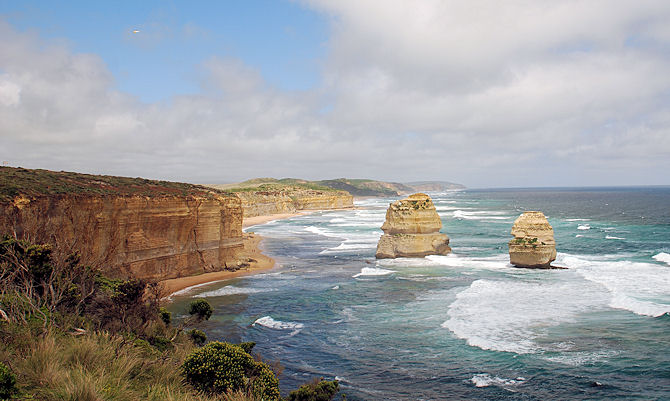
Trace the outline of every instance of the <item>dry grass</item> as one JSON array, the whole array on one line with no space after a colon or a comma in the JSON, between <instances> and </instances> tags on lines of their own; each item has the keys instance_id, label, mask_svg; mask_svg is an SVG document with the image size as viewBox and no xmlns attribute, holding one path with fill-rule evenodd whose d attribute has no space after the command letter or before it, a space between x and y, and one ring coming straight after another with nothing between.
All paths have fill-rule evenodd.
<instances>
[{"instance_id":1,"label":"dry grass","mask_svg":"<svg viewBox=\"0 0 670 401\"><path fill-rule=\"evenodd\" d=\"M238 393L214 397L198 393L183 382L179 369L184 359L194 346L183 336L176 340L176 346L171 350L160 352L143 342L135 342L121 336L101 332L78 336L49 333L31 338L29 347L12 348L12 344L3 344L0 348L0 360L8 364L16 374L21 391L17 399L30 400L117 401L151 400L160 401L212 401L216 400L235 401L254 401L251 397Z\"/></svg>"}]
</instances>

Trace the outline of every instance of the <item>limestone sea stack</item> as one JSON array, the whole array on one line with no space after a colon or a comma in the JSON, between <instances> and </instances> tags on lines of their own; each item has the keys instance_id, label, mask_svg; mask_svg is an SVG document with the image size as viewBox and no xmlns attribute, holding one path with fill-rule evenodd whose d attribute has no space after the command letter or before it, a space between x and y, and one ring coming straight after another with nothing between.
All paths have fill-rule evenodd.
<instances>
[{"instance_id":1,"label":"limestone sea stack","mask_svg":"<svg viewBox=\"0 0 670 401\"><path fill-rule=\"evenodd\" d=\"M386 214L386 219L381 228L384 232L379 241L375 258L420 257L436 254L445 255L451 252L448 235L438 232L442 227L442 222L430 197L422 193L416 193L405 199L391 203Z\"/></svg>"},{"instance_id":2,"label":"limestone sea stack","mask_svg":"<svg viewBox=\"0 0 670 401\"><path fill-rule=\"evenodd\" d=\"M550 263L556 259L556 252L553 228L552 227L543 213L539 211L529 211L523 213L515 220L511 233L514 237L509 243L509 247L510 263L516 267L533 268L550 268Z\"/></svg>"}]
</instances>

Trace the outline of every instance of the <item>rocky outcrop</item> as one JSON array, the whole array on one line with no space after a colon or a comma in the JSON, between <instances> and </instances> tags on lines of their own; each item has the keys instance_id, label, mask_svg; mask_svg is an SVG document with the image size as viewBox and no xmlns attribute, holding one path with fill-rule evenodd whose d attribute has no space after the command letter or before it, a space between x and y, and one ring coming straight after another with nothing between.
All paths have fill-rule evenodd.
<instances>
[{"instance_id":1,"label":"rocky outcrop","mask_svg":"<svg viewBox=\"0 0 670 401\"><path fill-rule=\"evenodd\" d=\"M232 196L170 196L152 197L128 196L51 195L33 198L20 197L11 203L3 202L0 206L0 231L37 242L57 244L79 252L83 263L98 266L109 276L154 279L167 279L223 269L228 265L237 263L238 251L242 249L242 209L240 200Z\"/></svg>"},{"instance_id":2,"label":"rocky outcrop","mask_svg":"<svg viewBox=\"0 0 670 401\"><path fill-rule=\"evenodd\" d=\"M284 190L260 191L252 191L236 192L235 195L241 200L243 209L244 217L251 217L284 213L292 213L302 210L322 210L348 208L353 207L353 199L352 195L344 191L328 191L297 189L288 189Z\"/></svg>"},{"instance_id":3,"label":"rocky outcrop","mask_svg":"<svg viewBox=\"0 0 670 401\"><path fill-rule=\"evenodd\" d=\"M442 222L429 195L418 193L409 196L408 198L391 203L386 214L386 219L381 228L384 232L379 241L376 253L376 258L419 257L434 254L445 255L451 252L448 235L438 232L442 227Z\"/></svg>"},{"instance_id":4,"label":"rocky outcrop","mask_svg":"<svg viewBox=\"0 0 670 401\"><path fill-rule=\"evenodd\" d=\"M510 263L515 266L529 268L551 268L550 263L556 259L556 252L553 228L551 226L543 213L538 211L530 211L522 213L515 221L511 233L514 237L509 243L509 247Z\"/></svg>"}]
</instances>

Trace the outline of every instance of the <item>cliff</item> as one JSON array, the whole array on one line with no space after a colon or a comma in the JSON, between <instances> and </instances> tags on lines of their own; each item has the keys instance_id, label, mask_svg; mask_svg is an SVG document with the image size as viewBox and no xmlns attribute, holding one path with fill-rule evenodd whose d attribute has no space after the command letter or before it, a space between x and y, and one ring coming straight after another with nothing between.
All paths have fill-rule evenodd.
<instances>
[{"instance_id":1,"label":"cliff","mask_svg":"<svg viewBox=\"0 0 670 401\"><path fill-rule=\"evenodd\" d=\"M219 185L209 185L210 187L227 191L232 193L242 201L244 218L276 214L293 213L303 210L320 210L349 208L353 207L353 196L347 192L336 190L305 181L290 179L277 180L268 178L250 180L239 184Z\"/></svg>"},{"instance_id":2,"label":"cliff","mask_svg":"<svg viewBox=\"0 0 670 401\"><path fill-rule=\"evenodd\" d=\"M552 227L542 212L536 211L529 211L522 214L515 220L511 233L514 237L509 243L509 247L510 263L517 267L536 268L551 268L550 263L556 259L556 252L554 234Z\"/></svg>"},{"instance_id":3,"label":"cliff","mask_svg":"<svg viewBox=\"0 0 670 401\"><path fill-rule=\"evenodd\" d=\"M83 263L98 266L108 275L118 277L132 277L161 280L223 269L228 266L246 263L243 247L242 228L242 203L239 198L222 192L195 185L140 179L21 169L3 167L0 171L0 233L16 234L20 238L29 238L34 242L65 244L68 249L78 251Z\"/></svg>"},{"instance_id":4,"label":"cliff","mask_svg":"<svg viewBox=\"0 0 670 401\"><path fill-rule=\"evenodd\" d=\"M451 252L448 235L438 232L442 227L442 223L430 197L426 194L419 193L408 196L408 198L391 203L386 214L386 219L381 228L384 232L379 241L375 258L420 257L433 254L445 255Z\"/></svg>"}]
</instances>

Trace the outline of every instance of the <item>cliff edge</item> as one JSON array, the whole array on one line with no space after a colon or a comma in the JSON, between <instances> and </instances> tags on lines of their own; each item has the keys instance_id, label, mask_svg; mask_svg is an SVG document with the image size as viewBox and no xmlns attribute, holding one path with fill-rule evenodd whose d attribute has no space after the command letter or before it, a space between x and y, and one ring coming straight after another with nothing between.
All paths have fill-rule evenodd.
<instances>
[{"instance_id":1,"label":"cliff edge","mask_svg":"<svg viewBox=\"0 0 670 401\"><path fill-rule=\"evenodd\" d=\"M188 184L130 178L2 167L0 171L0 232L23 238L30 238L33 242L65 244L66 249L79 252L82 263L98 266L110 277L131 277L161 280L249 265L251 261L245 256L242 229L242 201L235 196L206 187Z\"/></svg>"},{"instance_id":2,"label":"cliff edge","mask_svg":"<svg viewBox=\"0 0 670 401\"><path fill-rule=\"evenodd\" d=\"M429 195L418 193L409 196L408 198L391 203L386 214L386 219L381 228L384 232L379 241L376 253L376 258L419 257L434 254L445 255L451 252L448 235L438 232L442 227L442 222Z\"/></svg>"}]
</instances>

